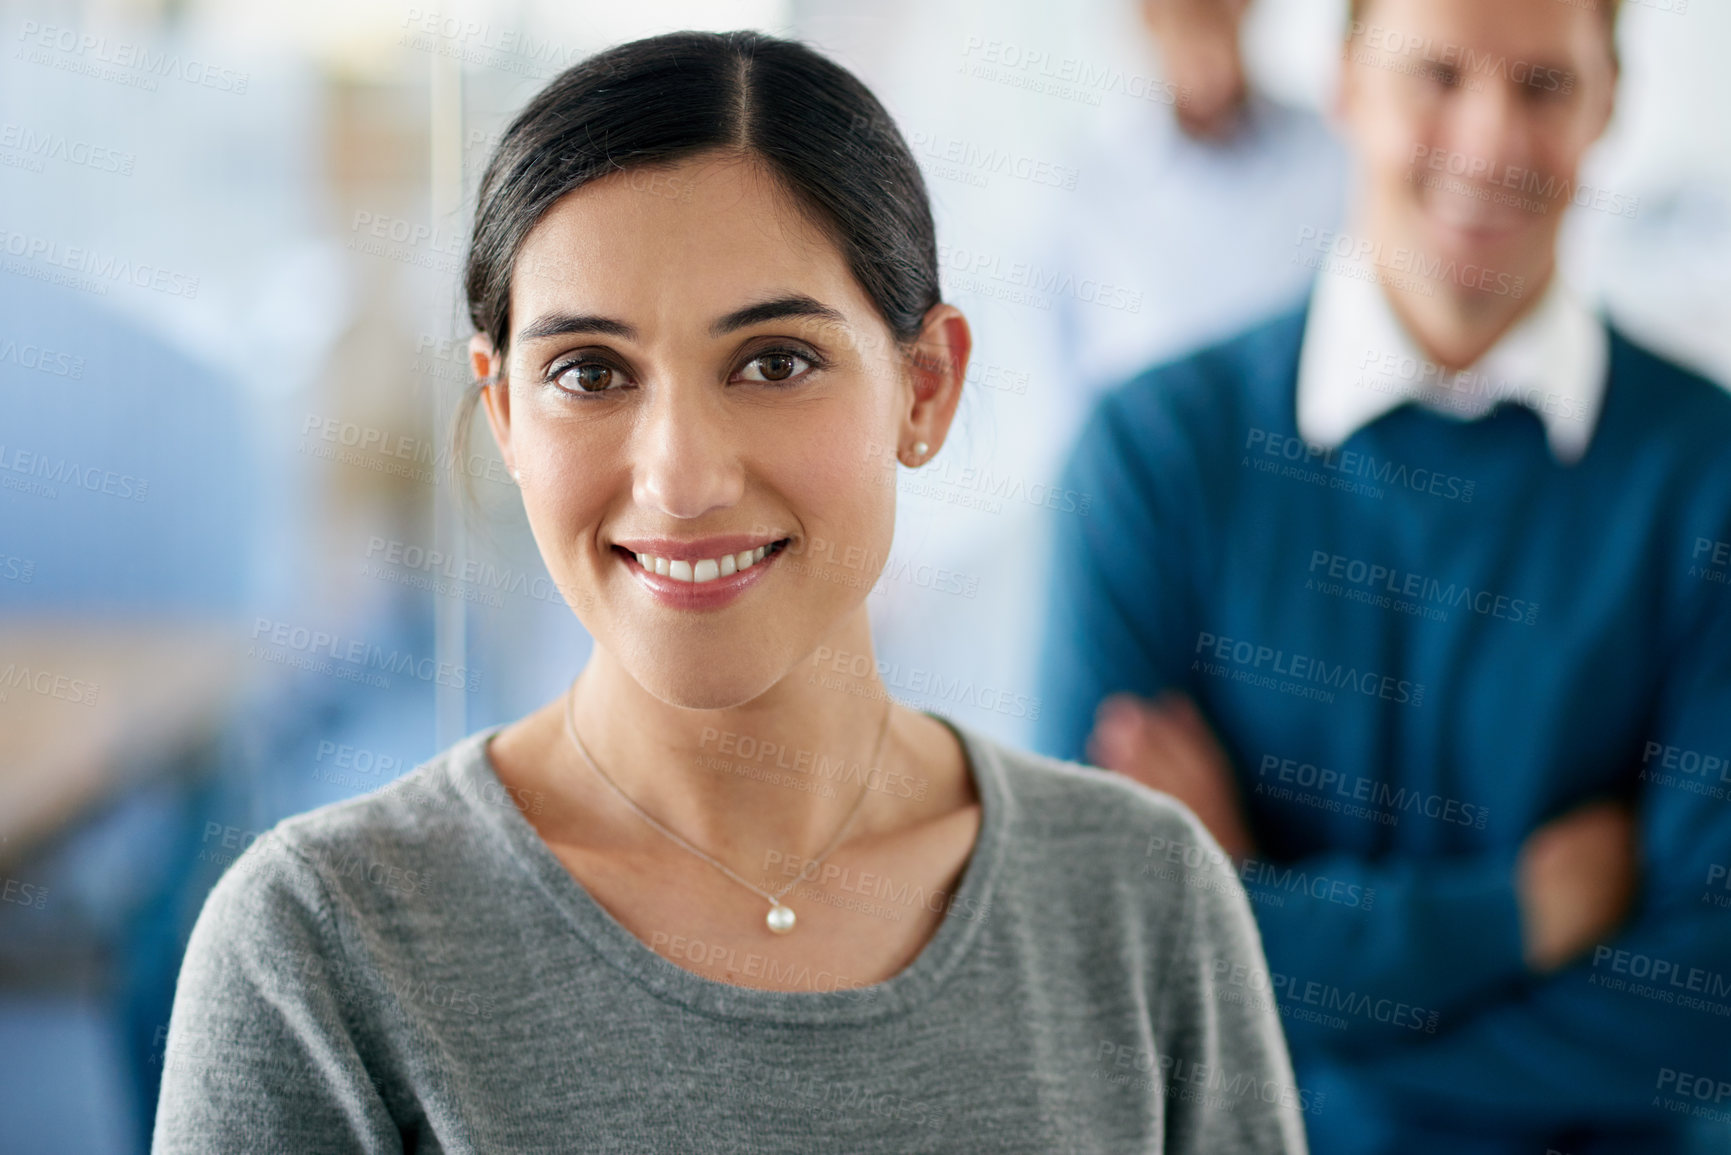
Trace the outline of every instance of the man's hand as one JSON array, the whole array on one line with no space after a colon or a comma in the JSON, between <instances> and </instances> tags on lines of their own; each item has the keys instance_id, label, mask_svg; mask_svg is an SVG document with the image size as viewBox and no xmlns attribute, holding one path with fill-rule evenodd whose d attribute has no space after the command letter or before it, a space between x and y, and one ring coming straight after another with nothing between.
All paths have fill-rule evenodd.
<instances>
[{"instance_id":1,"label":"man's hand","mask_svg":"<svg viewBox=\"0 0 1731 1155\"><path fill-rule=\"evenodd\" d=\"M1608 935L1623 921L1635 893L1637 858L1633 817L1627 805L1605 801L1587 804L1548 822L1530 834L1521 848L1516 871L1526 957L1529 967L1539 973L1553 972Z\"/></svg>"},{"instance_id":2,"label":"man's hand","mask_svg":"<svg viewBox=\"0 0 1731 1155\"><path fill-rule=\"evenodd\" d=\"M1254 853L1255 845L1245 819L1229 760L1190 697L1173 693L1152 702L1122 693L1104 700L1098 710L1087 752L1091 763L1122 773L1150 787L1177 797L1195 813L1227 853L1239 860Z\"/></svg>"}]
</instances>

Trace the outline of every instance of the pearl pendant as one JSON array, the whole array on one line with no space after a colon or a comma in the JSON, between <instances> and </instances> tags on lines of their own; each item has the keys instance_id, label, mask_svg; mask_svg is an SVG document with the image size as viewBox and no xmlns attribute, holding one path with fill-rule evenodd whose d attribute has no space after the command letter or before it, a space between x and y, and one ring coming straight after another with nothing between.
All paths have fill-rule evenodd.
<instances>
[{"instance_id":1,"label":"pearl pendant","mask_svg":"<svg viewBox=\"0 0 1731 1155\"><path fill-rule=\"evenodd\" d=\"M766 922L770 931L779 935L784 935L792 932L795 927L796 919L795 913L789 908L777 902L766 915Z\"/></svg>"}]
</instances>

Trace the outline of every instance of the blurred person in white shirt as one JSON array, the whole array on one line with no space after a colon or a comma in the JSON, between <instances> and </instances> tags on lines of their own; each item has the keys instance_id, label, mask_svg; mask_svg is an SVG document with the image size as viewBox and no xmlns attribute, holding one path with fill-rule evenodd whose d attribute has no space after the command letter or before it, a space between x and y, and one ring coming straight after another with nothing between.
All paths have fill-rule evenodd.
<instances>
[{"instance_id":1,"label":"blurred person in white shirt","mask_svg":"<svg viewBox=\"0 0 1731 1155\"><path fill-rule=\"evenodd\" d=\"M1174 103L1128 102L1105 109L1077 161L1083 180L1050 237L1054 266L1141 292L1136 310L1101 308L1065 296L1059 302L1058 362L1068 379L1053 392L1066 440L1100 391L1147 367L1228 334L1298 298L1309 284L1309 270L1296 261L1299 230L1332 228L1344 217L1349 160L1344 147L1320 114L1281 102L1258 90L1244 63L1241 35L1250 0L1138 0L1136 6Z\"/></svg>"},{"instance_id":2,"label":"blurred person in white shirt","mask_svg":"<svg viewBox=\"0 0 1731 1155\"><path fill-rule=\"evenodd\" d=\"M1034 224L1027 250L1043 279L1076 289L1049 293L1053 307L1035 314L1040 324L981 345L980 367L970 372L961 442L932 464L923 481L937 484L938 500L907 503L901 533L914 559L958 575L969 591L964 598L935 596L906 582L884 581L873 627L884 656L900 670L932 671L978 689L1001 708L966 715L1007 741L1025 741L1041 707L1032 694L1047 562L1053 518L1082 515L1087 495L1057 495L1057 510L1044 505L1078 429L1100 393L1159 361L1171 359L1300 300L1313 272L1299 262L1298 238L1337 226L1345 213L1348 154L1319 114L1280 103L1259 91L1244 62L1240 39L1249 0L1136 0L1159 82L1139 87L1175 100L1105 101L1071 159L1079 179L1052 216ZM958 500L1009 489L1027 498L1001 500L985 515ZM1011 376L1026 369L1031 380L987 380L998 369Z\"/></svg>"}]
</instances>

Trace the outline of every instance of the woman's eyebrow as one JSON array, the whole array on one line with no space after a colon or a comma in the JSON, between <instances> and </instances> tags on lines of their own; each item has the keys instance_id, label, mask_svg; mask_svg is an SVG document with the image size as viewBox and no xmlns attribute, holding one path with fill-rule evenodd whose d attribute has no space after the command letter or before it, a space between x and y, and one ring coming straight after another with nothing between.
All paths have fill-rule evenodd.
<instances>
[{"instance_id":1,"label":"woman's eyebrow","mask_svg":"<svg viewBox=\"0 0 1731 1155\"><path fill-rule=\"evenodd\" d=\"M812 317L826 320L839 324L845 324L845 319L839 311L803 294L790 294L745 307L723 316L713 323L710 329L711 336L720 337L741 328L767 321L790 317Z\"/></svg>"},{"instance_id":2,"label":"woman's eyebrow","mask_svg":"<svg viewBox=\"0 0 1731 1155\"><path fill-rule=\"evenodd\" d=\"M541 316L518 333L517 340L521 342L551 336L575 333L596 333L619 337L628 340L635 340L636 330L625 322L593 314L577 314L553 313Z\"/></svg>"},{"instance_id":3,"label":"woman's eyebrow","mask_svg":"<svg viewBox=\"0 0 1731 1155\"><path fill-rule=\"evenodd\" d=\"M814 317L843 325L845 319L840 312L805 294L789 294L738 309L716 320L710 328L711 335L719 337L748 326L785 317ZM551 336L579 333L597 333L635 341L637 333L634 327L623 321L594 314L549 313L541 316L517 333L517 341L528 341Z\"/></svg>"}]
</instances>

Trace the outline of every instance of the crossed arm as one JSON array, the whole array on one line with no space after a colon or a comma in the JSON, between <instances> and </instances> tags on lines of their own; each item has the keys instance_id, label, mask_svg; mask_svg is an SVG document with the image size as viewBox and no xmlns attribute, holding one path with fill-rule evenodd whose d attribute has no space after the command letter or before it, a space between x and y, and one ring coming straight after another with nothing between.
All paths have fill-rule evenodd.
<instances>
[{"instance_id":1,"label":"crossed arm","mask_svg":"<svg viewBox=\"0 0 1731 1155\"><path fill-rule=\"evenodd\" d=\"M1649 1113L1656 1087L1667 1071L1731 1077L1715 1046L1731 1014L1731 915L1700 897L1731 840L1731 801L1647 783L1635 804L1592 801L1537 828L1514 850L1418 859L1331 852L1280 865L1376 890L1375 915L1297 892L1255 905L1275 990L1289 994L1318 983L1377 1002L1392 999L1434 1014L1432 1030L1357 1021L1343 1032L1292 1015L1285 1025L1294 1047L1327 1047L1410 1112L1461 1107L1531 1125L1629 1119ZM1182 570L1208 555L1198 527L1199 494L1185 491L1182 467L1151 478L1146 429L1133 445L1108 413L1091 427L1067 485L1098 495L1092 515L1061 528L1049 618L1041 741L1049 751L1114 768L1185 801L1233 857L1246 863L1259 854L1227 757L1196 705L1182 695L1193 575ZM1665 744L1695 751L1725 749L1731 724L1731 599L1695 598L1666 668L1650 733ZM1650 996L1614 980L1633 966L1668 977ZM1175 444L1164 461L1182 463L1184 448ZM1255 871L1245 871L1246 887L1256 900Z\"/></svg>"}]
</instances>

